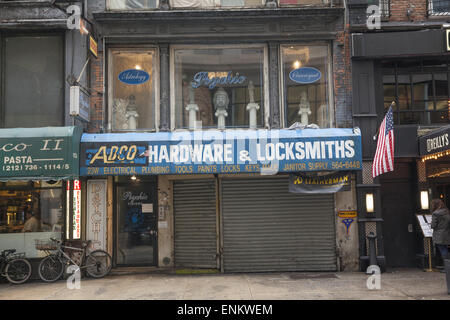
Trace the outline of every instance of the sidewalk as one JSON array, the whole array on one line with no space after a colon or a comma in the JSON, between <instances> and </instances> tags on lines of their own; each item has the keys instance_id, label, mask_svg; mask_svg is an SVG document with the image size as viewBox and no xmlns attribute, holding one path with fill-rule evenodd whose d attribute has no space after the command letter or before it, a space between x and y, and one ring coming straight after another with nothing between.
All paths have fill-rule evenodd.
<instances>
[{"instance_id":1,"label":"sidewalk","mask_svg":"<svg viewBox=\"0 0 450 320\"><path fill-rule=\"evenodd\" d=\"M402 269L388 272L381 274L381 290L370 290L366 288L367 275L361 272L317 273L275 273L253 274L217 274L195 275L160 274L114 274L102 279L81 279L81 289L68 290L64 280L49 284L38 281L34 281L21 285L16 286L5 283L0 284L0 299L4 300L31 299L49 300L86 299L162 299L176 300L180 299L211 300L221 299L226 300L232 299L259 300L267 299L300 300L306 299L321 300L349 299L404 300L442 299L450 300L447 290L444 273L434 272L424 272L418 269Z\"/></svg>"}]
</instances>

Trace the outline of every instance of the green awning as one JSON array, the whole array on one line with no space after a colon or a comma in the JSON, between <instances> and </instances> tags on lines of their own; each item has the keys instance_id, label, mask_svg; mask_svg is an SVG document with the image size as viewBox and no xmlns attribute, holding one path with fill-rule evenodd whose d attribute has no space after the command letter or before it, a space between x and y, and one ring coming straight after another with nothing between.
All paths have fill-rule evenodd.
<instances>
[{"instance_id":1,"label":"green awning","mask_svg":"<svg viewBox=\"0 0 450 320\"><path fill-rule=\"evenodd\" d=\"M69 127L16 128L10 129L0 129L0 181L13 180L43 180L74 179L79 177L79 149L82 130L80 127L71 126Z\"/></svg>"}]
</instances>

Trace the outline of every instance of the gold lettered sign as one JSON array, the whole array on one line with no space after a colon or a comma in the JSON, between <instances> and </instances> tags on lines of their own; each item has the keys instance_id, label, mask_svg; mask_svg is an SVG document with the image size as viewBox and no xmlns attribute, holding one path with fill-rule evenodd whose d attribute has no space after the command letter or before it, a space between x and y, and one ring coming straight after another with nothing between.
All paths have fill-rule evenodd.
<instances>
[{"instance_id":1,"label":"gold lettered sign","mask_svg":"<svg viewBox=\"0 0 450 320\"><path fill-rule=\"evenodd\" d=\"M292 193L333 193L341 191L349 191L351 184L351 176L349 172L339 172L335 173L322 175L317 174L313 175L301 174L302 173L294 174L290 175L289 191Z\"/></svg>"},{"instance_id":2,"label":"gold lettered sign","mask_svg":"<svg viewBox=\"0 0 450 320\"><path fill-rule=\"evenodd\" d=\"M338 213L338 217L341 218L356 218L357 216L357 211L355 210L339 210Z\"/></svg>"}]
</instances>

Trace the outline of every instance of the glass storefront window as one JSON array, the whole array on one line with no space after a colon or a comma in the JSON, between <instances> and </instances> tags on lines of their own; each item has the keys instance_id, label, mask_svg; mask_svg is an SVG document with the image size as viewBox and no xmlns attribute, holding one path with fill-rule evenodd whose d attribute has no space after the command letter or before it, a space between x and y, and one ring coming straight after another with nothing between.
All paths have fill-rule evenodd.
<instances>
[{"instance_id":1,"label":"glass storefront window","mask_svg":"<svg viewBox=\"0 0 450 320\"><path fill-rule=\"evenodd\" d=\"M19 252L24 252L28 258L37 257L45 253L35 250L35 239L48 240L51 238L61 238L64 226L63 196L62 181L51 181L47 182L41 181L9 181L0 183L0 250L15 249Z\"/></svg>"},{"instance_id":2,"label":"glass storefront window","mask_svg":"<svg viewBox=\"0 0 450 320\"><path fill-rule=\"evenodd\" d=\"M255 128L264 126L264 77L264 64L265 48L261 46L241 47L210 46L206 47L175 48L172 56L174 60L174 86L172 90L174 97L172 101L172 122L177 129L192 129L196 126L195 121L201 121L202 128Z\"/></svg>"},{"instance_id":3,"label":"glass storefront window","mask_svg":"<svg viewBox=\"0 0 450 320\"><path fill-rule=\"evenodd\" d=\"M208 8L212 9L215 8L238 7L262 7L266 4L264 0L171 0L171 7L176 8Z\"/></svg>"},{"instance_id":4,"label":"glass storefront window","mask_svg":"<svg viewBox=\"0 0 450 320\"><path fill-rule=\"evenodd\" d=\"M154 130L156 126L156 119L155 110L157 95L157 62L156 51L151 49L133 50L113 49L110 56L111 60L109 87L109 98L110 122L112 131Z\"/></svg>"},{"instance_id":5,"label":"glass storefront window","mask_svg":"<svg viewBox=\"0 0 450 320\"><path fill-rule=\"evenodd\" d=\"M158 7L158 0L106 0L107 4L107 8L111 10L135 10L154 9Z\"/></svg>"},{"instance_id":6,"label":"glass storefront window","mask_svg":"<svg viewBox=\"0 0 450 320\"><path fill-rule=\"evenodd\" d=\"M285 120L285 125L289 127L297 122L304 125L316 124L321 128L329 128L332 124L332 113L329 101L328 74L328 46L324 45L290 45L281 47L282 73Z\"/></svg>"},{"instance_id":7,"label":"glass storefront window","mask_svg":"<svg viewBox=\"0 0 450 320\"><path fill-rule=\"evenodd\" d=\"M8 128L19 127L30 127L59 126L63 125L64 105L64 77L63 38L59 36L19 36L15 37L8 37L4 39L4 103L4 126Z\"/></svg>"}]
</instances>

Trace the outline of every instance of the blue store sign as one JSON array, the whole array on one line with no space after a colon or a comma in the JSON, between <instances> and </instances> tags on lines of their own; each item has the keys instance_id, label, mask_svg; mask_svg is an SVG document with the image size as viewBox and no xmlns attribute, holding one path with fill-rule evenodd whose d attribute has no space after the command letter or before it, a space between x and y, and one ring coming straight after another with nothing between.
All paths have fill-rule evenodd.
<instances>
[{"instance_id":1,"label":"blue store sign","mask_svg":"<svg viewBox=\"0 0 450 320\"><path fill-rule=\"evenodd\" d=\"M255 131L241 130L180 132L93 134L84 134L82 138L80 174L84 176L107 175L161 174L171 174L254 173L273 174L281 172L335 171L346 170L362 170L361 140L360 129L348 129L261 130Z\"/></svg>"},{"instance_id":2,"label":"blue store sign","mask_svg":"<svg viewBox=\"0 0 450 320\"><path fill-rule=\"evenodd\" d=\"M137 85L142 84L148 81L150 77L150 76L146 71L142 70L133 69L129 69L120 73L118 77L121 82L131 85Z\"/></svg>"},{"instance_id":3,"label":"blue store sign","mask_svg":"<svg viewBox=\"0 0 450 320\"><path fill-rule=\"evenodd\" d=\"M302 84L308 84L313 83L321 79L322 74L321 74L320 70L317 69L312 67L303 67L291 71L289 74L289 78L293 81Z\"/></svg>"}]
</instances>

